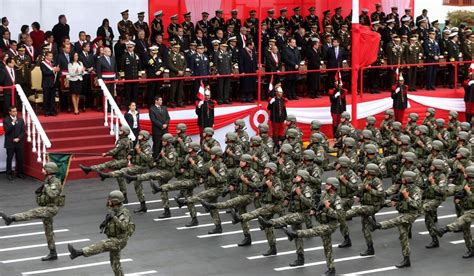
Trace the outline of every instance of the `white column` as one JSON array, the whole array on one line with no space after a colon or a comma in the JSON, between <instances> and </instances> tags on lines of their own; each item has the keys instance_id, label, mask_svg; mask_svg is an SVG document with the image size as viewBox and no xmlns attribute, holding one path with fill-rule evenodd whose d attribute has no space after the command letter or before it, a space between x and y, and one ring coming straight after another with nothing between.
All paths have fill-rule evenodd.
<instances>
[{"instance_id":1,"label":"white column","mask_svg":"<svg viewBox=\"0 0 474 276\"><path fill-rule=\"evenodd\" d=\"M38 133L37 142L37 162L41 162L41 138L39 134Z\"/></svg>"},{"instance_id":2,"label":"white column","mask_svg":"<svg viewBox=\"0 0 474 276\"><path fill-rule=\"evenodd\" d=\"M34 124L32 124L32 139L33 137L32 146L32 152L36 152L36 128Z\"/></svg>"},{"instance_id":3,"label":"white column","mask_svg":"<svg viewBox=\"0 0 474 276\"><path fill-rule=\"evenodd\" d=\"M104 97L104 104L103 102L104 106L104 126L108 126L108 108L107 99L108 98Z\"/></svg>"}]
</instances>

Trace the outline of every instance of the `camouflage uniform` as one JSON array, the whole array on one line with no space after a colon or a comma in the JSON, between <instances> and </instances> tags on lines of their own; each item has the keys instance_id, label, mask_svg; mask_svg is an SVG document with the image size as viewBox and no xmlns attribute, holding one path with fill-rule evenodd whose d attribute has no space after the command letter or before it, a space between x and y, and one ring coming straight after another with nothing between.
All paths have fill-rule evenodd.
<instances>
[{"instance_id":1,"label":"camouflage uniform","mask_svg":"<svg viewBox=\"0 0 474 276\"><path fill-rule=\"evenodd\" d=\"M371 116L370 116L366 118L366 128L364 129L368 130L372 132L372 136L374 140L374 142L381 146L382 142L382 138L381 131L377 128L375 126L376 121L375 117Z\"/></svg>"},{"instance_id":2,"label":"camouflage uniform","mask_svg":"<svg viewBox=\"0 0 474 276\"><path fill-rule=\"evenodd\" d=\"M379 127L382 139L382 141L381 145L383 146L384 150L384 154L386 154L386 150L389 144L390 137L392 136L392 128L394 121L393 117L395 112L391 109L389 109L384 112L385 116Z\"/></svg>"},{"instance_id":3,"label":"camouflage uniform","mask_svg":"<svg viewBox=\"0 0 474 276\"><path fill-rule=\"evenodd\" d=\"M228 171L227 175L231 182L235 180L238 176L235 173L239 166L239 162L241 157L244 152L242 146L238 140L238 135L234 132L228 132L226 135L226 146L223 157L224 162ZM237 191L228 191L231 199L237 196Z\"/></svg>"},{"instance_id":4,"label":"camouflage uniform","mask_svg":"<svg viewBox=\"0 0 474 276\"><path fill-rule=\"evenodd\" d=\"M293 179L296 172L296 166L292 159L290 155L292 149L291 145L287 144L281 146L280 152L280 156L277 163L278 167L279 177L282 182L283 186L283 190L286 192L290 192Z\"/></svg>"},{"instance_id":5,"label":"camouflage uniform","mask_svg":"<svg viewBox=\"0 0 474 276\"><path fill-rule=\"evenodd\" d=\"M428 129L428 134L427 132L428 137L433 137L433 132L436 126L436 117L435 119L436 112L434 108L428 108L427 110L425 119L423 120L422 125L425 125Z\"/></svg>"},{"instance_id":6,"label":"camouflage uniform","mask_svg":"<svg viewBox=\"0 0 474 276\"><path fill-rule=\"evenodd\" d=\"M413 143L413 147L418 158L421 159L425 158L431 151L432 145L431 146L432 140L427 136L428 134L429 128L424 125L420 125L415 132L415 139Z\"/></svg>"},{"instance_id":7,"label":"camouflage uniform","mask_svg":"<svg viewBox=\"0 0 474 276\"><path fill-rule=\"evenodd\" d=\"M298 143L302 143L303 132L302 131L298 126L297 128L296 120L296 116L295 116L291 114L287 115L287 127L285 131L285 137L288 137L288 131L292 129L296 130L297 134L297 135L296 139Z\"/></svg>"},{"instance_id":8,"label":"camouflage uniform","mask_svg":"<svg viewBox=\"0 0 474 276\"><path fill-rule=\"evenodd\" d=\"M262 146L267 153L270 158L271 158L274 153L275 144L273 139L269 136L269 126L266 124L260 124L258 127L258 133L262 140Z\"/></svg>"},{"instance_id":9,"label":"camouflage uniform","mask_svg":"<svg viewBox=\"0 0 474 276\"><path fill-rule=\"evenodd\" d=\"M324 141L324 136L320 133L314 132L316 133L311 134L310 143L307 147L306 149L308 150L312 150L316 155L315 162L318 166L321 166L323 170L327 170L329 165L328 163L329 157L328 159L327 151L323 143Z\"/></svg>"},{"instance_id":10,"label":"camouflage uniform","mask_svg":"<svg viewBox=\"0 0 474 276\"><path fill-rule=\"evenodd\" d=\"M264 149L262 145L262 140L259 136L255 136L250 139L250 147L247 153L252 156L253 161L251 164L251 168L261 174L261 172L262 174L266 164L270 161L270 158L267 153Z\"/></svg>"},{"instance_id":11,"label":"camouflage uniform","mask_svg":"<svg viewBox=\"0 0 474 276\"><path fill-rule=\"evenodd\" d=\"M410 136L411 141L414 141L416 137L415 132L418 126L417 121L419 117L417 113L410 113L408 117L408 120L403 132L405 133L403 134Z\"/></svg>"},{"instance_id":12,"label":"camouflage uniform","mask_svg":"<svg viewBox=\"0 0 474 276\"><path fill-rule=\"evenodd\" d=\"M315 134L313 133L317 133L321 134L322 138L321 144L322 144L327 154L330 150L329 145L329 140L328 138L320 129L322 125L322 123L321 122L317 120L313 120L311 123L311 135ZM316 150L315 152L317 152Z\"/></svg>"},{"instance_id":13,"label":"camouflage uniform","mask_svg":"<svg viewBox=\"0 0 474 276\"><path fill-rule=\"evenodd\" d=\"M203 132L205 136L202 142L202 156L204 161L206 162L210 161L210 151L213 147L217 146L220 147L220 143L211 136L214 134L214 130L212 128L208 127L206 128L205 128Z\"/></svg>"},{"instance_id":14,"label":"camouflage uniform","mask_svg":"<svg viewBox=\"0 0 474 276\"><path fill-rule=\"evenodd\" d=\"M460 148L457 152L456 158L452 164L451 169L452 173L449 177L453 179L451 183L455 184L454 186L450 186L447 191L447 196L452 196L461 191L466 180L464 171L468 167L472 165L472 163L470 160L470 153L468 149L464 148ZM461 217L463 210L462 205L455 203L455 208L457 217Z\"/></svg>"},{"instance_id":15,"label":"camouflage uniform","mask_svg":"<svg viewBox=\"0 0 474 276\"><path fill-rule=\"evenodd\" d=\"M293 149L291 153L290 154L292 158L292 159L295 163L299 163L301 160L302 150L302 146L300 141L299 138L297 130L293 128L294 129L287 129L286 134L286 138L283 142L282 145L287 144L291 145Z\"/></svg>"},{"instance_id":16,"label":"camouflage uniform","mask_svg":"<svg viewBox=\"0 0 474 276\"><path fill-rule=\"evenodd\" d=\"M433 139L435 139L440 140L443 144L445 149L449 149L450 143L450 133L446 130L445 125L445 120L440 118L441 119L436 119L435 124L435 126L433 130Z\"/></svg>"},{"instance_id":17,"label":"camouflage uniform","mask_svg":"<svg viewBox=\"0 0 474 276\"><path fill-rule=\"evenodd\" d=\"M245 130L245 121L241 119L239 119L234 122L235 126L235 133L237 134L238 142L242 147L245 153L249 148L250 144L250 138L248 134Z\"/></svg>"}]
</instances>

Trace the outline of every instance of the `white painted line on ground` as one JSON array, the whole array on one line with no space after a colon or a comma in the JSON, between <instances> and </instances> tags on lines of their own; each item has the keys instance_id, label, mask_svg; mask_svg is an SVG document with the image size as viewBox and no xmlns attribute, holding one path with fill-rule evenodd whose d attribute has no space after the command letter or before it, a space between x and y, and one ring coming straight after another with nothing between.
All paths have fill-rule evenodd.
<instances>
[{"instance_id":1,"label":"white painted line on ground","mask_svg":"<svg viewBox=\"0 0 474 276\"><path fill-rule=\"evenodd\" d=\"M189 227L178 227L175 229L180 230L186 230L190 229L201 228L205 227L214 226L214 223L210 223L208 224L203 224L195 226ZM221 222L222 225L231 224L232 224L232 221L225 221ZM254 220L249 220L251 221L255 221L258 219L252 219Z\"/></svg>"},{"instance_id":2,"label":"white painted line on ground","mask_svg":"<svg viewBox=\"0 0 474 276\"><path fill-rule=\"evenodd\" d=\"M46 242L42 244L36 244L23 246L6 248L2 248L1 247L0 252L4 252L18 250L33 248L42 247L47 246ZM90 239L80 239L76 240L72 240L59 242L56 242L56 246L57 245L72 243L76 243L90 241Z\"/></svg>"},{"instance_id":3,"label":"white painted line on ground","mask_svg":"<svg viewBox=\"0 0 474 276\"><path fill-rule=\"evenodd\" d=\"M158 273L156 270L149 270L151 271L147 271L132 273L128 273L124 275L126 276L131 276L146 275Z\"/></svg>"},{"instance_id":4,"label":"white painted line on ground","mask_svg":"<svg viewBox=\"0 0 474 276\"><path fill-rule=\"evenodd\" d=\"M465 243L464 238L463 240L458 240L452 241L449 243L454 244L461 244Z\"/></svg>"},{"instance_id":5,"label":"white painted line on ground","mask_svg":"<svg viewBox=\"0 0 474 276\"><path fill-rule=\"evenodd\" d=\"M162 202L161 198L160 200L154 200L146 201L146 204L148 204ZM131 203L123 204L125 206L137 205L140 205L140 202L129 202ZM169 199L170 201L175 199L172 198Z\"/></svg>"},{"instance_id":6,"label":"white painted line on ground","mask_svg":"<svg viewBox=\"0 0 474 276\"><path fill-rule=\"evenodd\" d=\"M226 245L222 245L221 247L225 249L230 248L237 248L238 246L238 244L230 244ZM262 240L252 241L252 245L268 243L267 242L266 238L265 240ZM282 237L280 238L276 238L276 241L284 241L289 239L286 237Z\"/></svg>"},{"instance_id":7,"label":"white painted line on ground","mask_svg":"<svg viewBox=\"0 0 474 276\"><path fill-rule=\"evenodd\" d=\"M257 255L255 256L245 257L249 260L253 260L266 258L282 256L285 255L296 254L296 250L292 250L288 251L278 252L277 255L269 256ZM321 250L325 248L322 246L317 246L319 247L306 248L305 247L304 252L308 252L312 251ZM333 244L332 246L333 248L338 246L338 244Z\"/></svg>"},{"instance_id":8,"label":"white painted line on ground","mask_svg":"<svg viewBox=\"0 0 474 276\"><path fill-rule=\"evenodd\" d=\"M306 267L315 266L326 264L326 261L318 261L320 262L307 263L302 266L293 267L289 266L274 268L275 271L284 271L289 270L298 269ZM335 259L334 260L335 263L339 262L355 260L359 259L370 258L375 256L353 256L351 257L350 257Z\"/></svg>"},{"instance_id":9,"label":"white painted line on ground","mask_svg":"<svg viewBox=\"0 0 474 276\"><path fill-rule=\"evenodd\" d=\"M362 271L354 272L346 274L342 274L340 275L350 276L361 275L373 273L388 271L392 270L396 270L398 268L395 266L389 266L391 267L386 267L375 269Z\"/></svg>"},{"instance_id":10,"label":"white painted line on ground","mask_svg":"<svg viewBox=\"0 0 474 276\"><path fill-rule=\"evenodd\" d=\"M379 212L374 215L376 216L380 216L387 215L396 214L400 213L396 210L391 210L393 211ZM443 208L443 206L439 206L438 208Z\"/></svg>"},{"instance_id":11,"label":"white painted line on ground","mask_svg":"<svg viewBox=\"0 0 474 276\"><path fill-rule=\"evenodd\" d=\"M186 215L180 216L176 216L168 218L159 219L159 218L153 220L156 221L161 221L174 220L186 218L190 218L189 213L186 213ZM197 212L197 217L207 216L211 216L210 215L209 213L205 213L203 214L199 212ZM218 213L220 214L224 214L227 212L223 211L221 212Z\"/></svg>"},{"instance_id":12,"label":"white painted line on ground","mask_svg":"<svg viewBox=\"0 0 474 276\"><path fill-rule=\"evenodd\" d=\"M42 231L38 231L40 232L35 232L19 234L14 235L0 236L0 239L6 239L22 237L38 235L42 235L46 232ZM59 230L54 230L54 233L58 233L67 232L70 230L66 229L57 229Z\"/></svg>"},{"instance_id":13,"label":"white painted line on ground","mask_svg":"<svg viewBox=\"0 0 474 276\"><path fill-rule=\"evenodd\" d=\"M105 261L103 262L99 262L80 265L62 267L49 269L32 271L26 272L22 272L22 275L31 275L48 273L53 272L69 270L77 269L82 268L97 266L110 264L110 262L109 261ZM132 259L123 259L119 262L123 263L126 262L130 262L134 260Z\"/></svg>"},{"instance_id":14,"label":"white painted line on ground","mask_svg":"<svg viewBox=\"0 0 474 276\"><path fill-rule=\"evenodd\" d=\"M422 231L424 232L419 232L420 235L427 235L430 233L427 231ZM474 225L471 225L471 228L474 228Z\"/></svg>"},{"instance_id":15,"label":"white painted line on ground","mask_svg":"<svg viewBox=\"0 0 474 276\"><path fill-rule=\"evenodd\" d=\"M0 261L0 263L6 264L10 263L23 262L25 261L38 260L45 256L44 255L42 256L30 257L18 259L14 259L10 260ZM59 256L57 257L68 256L70 255L70 253L61 253L57 255Z\"/></svg>"},{"instance_id":16,"label":"white painted line on ground","mask_svg":"<svg viewBox=\"0 0 474 276\"><path fill-rule=\"evenodd\" d=\"M244 231L242 230L237 230L235 231L225 232L216 234L212 234L200 235L196 236L199 238L207 238L219 236L231 235L241 233ZM250 230L249 228L249 232L261 231L260 228L251 228Z\"/></svg>"},{"instance_id":17,"label":"white painted line on ground","mask_svg":"<svg viewBox=\"0 0 474 276\"><path fill-rule=\"evenodd\" d=\"M456 217L456 214L449 214L451 215L438 216L438 220L441 219L451 218ZM423 222L426 220L423 218L418 218L420 219L416 219L415 222Z\"/></svg>"},{"instance_id":18,"label":"white painted line on ground","mask_svg":"<svg viewBox=\"0 0 474 276\"><path fill-rule=\"evenodd\" d=\"M31 223L15 224L14 224L7 226L0 226L0 229L5 229L21 227L32 226L37 225L41 225L44 223L40 222L33 222Z\"/></svg>"},{"instance_id":19,"label":"white painted line on ground","mask_svg":"<svg viewBox=\"0 0 474 276\"><path fill-rule=\"evenodd\" d=\"M159 208L157 209L148 209L147 213L148 212L157 212L164 211L164 208ZM178 210L182 208L176 207L170 207L170 210ZM202 207L202 205L198 204L196 205L194 206L196 207ZM188 209L184 206L183 205L182 209L186 210Z\"/></svg>"}]
</instances>

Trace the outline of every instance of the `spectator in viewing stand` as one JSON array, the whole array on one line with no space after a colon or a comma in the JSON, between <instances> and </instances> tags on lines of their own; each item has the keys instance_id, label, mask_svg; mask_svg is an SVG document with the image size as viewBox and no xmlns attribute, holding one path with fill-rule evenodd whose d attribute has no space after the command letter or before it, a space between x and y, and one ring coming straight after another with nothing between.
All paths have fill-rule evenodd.
<instances>
[{"instance_id":1,"label":"spectator in viewing stand","mask_svg":"<svg viewBox=\"0 0 474 276\"><path fill-rule=\"evenodd\" d=\"M69 81L69 88L74 109L74 114L79 116L79 104L80 96L83 92L83 77L85 70L83 63L79 59L79 55L76 51L72 56L72 60L68 65L68 73L67 77Z\"/></svg>"},{"instance_id":2,"label":"spectator in viewing stand","mask_svg":"<svg viewBox=\"0 0 474 276\"><path fill-rule=\"evenodd\" d=\"M3 121L3 125L5 133L5 137L4 146L7 152L7 156L6 169L7 177L10 181L13 180L14 176L12 169L12 161L15 156L16 166L16 176L19 178L24 178L23 171L23 157L24 147L25 125L24 120L18 116L17 108L13 106L9 106L9 114Z\"/></svg>"},{"instance_id":3,"label":"spectator in viewing stand","mask_svg":"<svg viewBox=\"0 0 474 276\"><path fill-rule=\"evenodd\" d=\"M138 135L140 130L139 113L135 102L131 102L129 105L129 110L124 115L125 119L127 122L136 138L134 142L135 143L135 145L138 140Z\"/></svg>"}]
</instances>

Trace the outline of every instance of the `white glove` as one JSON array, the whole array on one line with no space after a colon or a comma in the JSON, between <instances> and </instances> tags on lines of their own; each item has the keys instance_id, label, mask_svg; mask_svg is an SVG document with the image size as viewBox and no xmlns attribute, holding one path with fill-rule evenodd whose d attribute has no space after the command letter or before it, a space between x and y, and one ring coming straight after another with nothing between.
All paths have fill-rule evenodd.
<instances>
[{"instance_id":1,"label":"white glove","mask_svg":"<svg viewBox=\"0 0 474 276\"><path fill-rule=\"evenodd\" d=\"M334 96L335 98L336 96L336 98L340 96L340 92L337 92Z\"/></svg>"},{"instance_id":2,"label":"white glove","mask_svg":"<svg viewBox=\"0 0 474 276\"><path fill-rule=\"evenodd\" d=\"M200 101L198 104L199 109L203 104L203 101Z\"/></svg>"},{"instance_id":3,"label":"white glove","mask_svg":"<svg viewBox=\"0 0 474 276\"><path fill-rule=\"evenodd\" d=\"M395 94L396 93L400 92L400 87L399 87L395 90Z\"/></svg>"},{"instance_id":4,"label":"white glove","mask_svg":"<svg viewBox=\"0 0 474 276\"><path fill-rule=\"evenodd\" d=\"M270 104L273 104L275 102L275 98L273 98L270 100Z\"/></svg>"}]
</instances>

